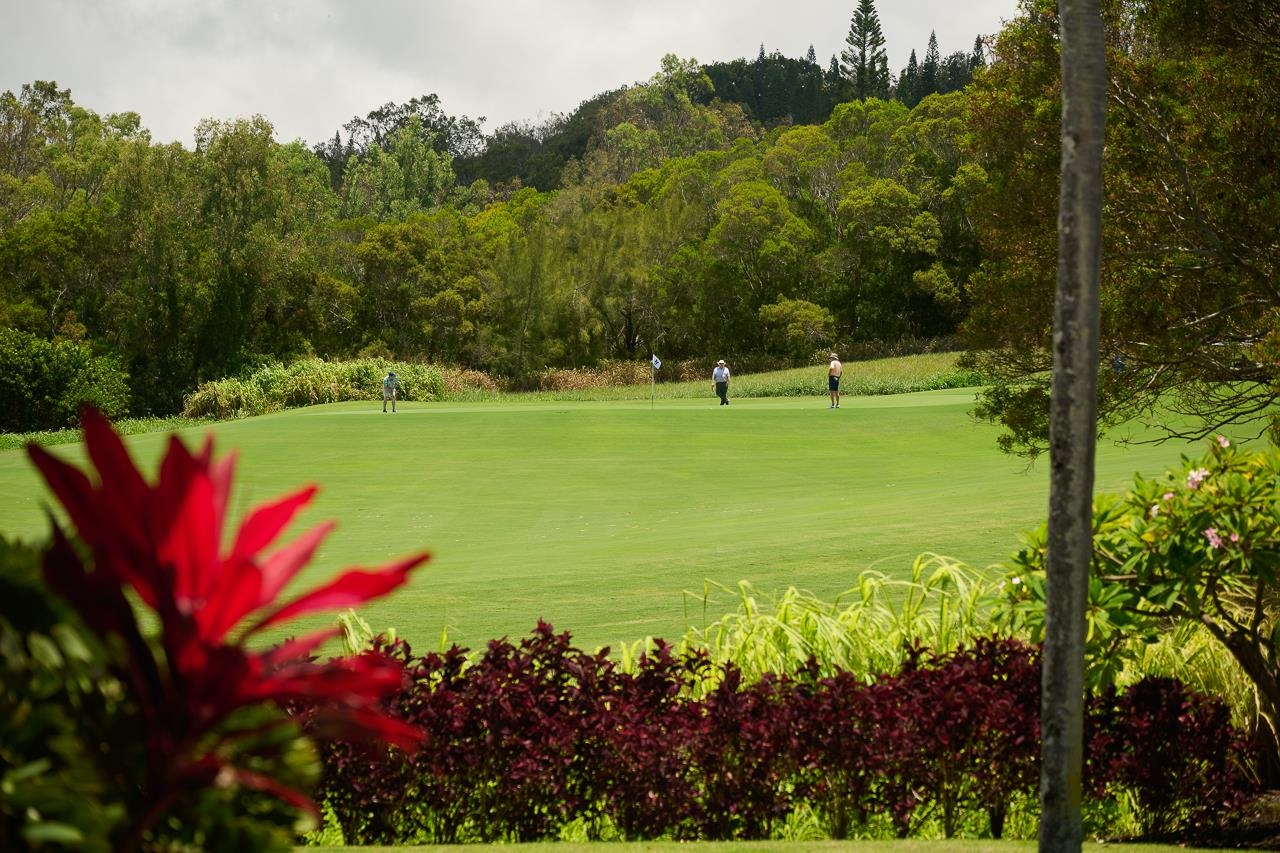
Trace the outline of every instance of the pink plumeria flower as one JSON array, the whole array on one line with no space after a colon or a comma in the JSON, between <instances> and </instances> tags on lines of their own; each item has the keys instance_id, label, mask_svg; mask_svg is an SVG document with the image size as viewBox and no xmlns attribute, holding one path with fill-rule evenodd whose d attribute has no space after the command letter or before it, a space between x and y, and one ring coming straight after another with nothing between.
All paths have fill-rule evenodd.
<instances>
[{"instance_id":1,"label":"pink plumeria flower","mask_svg":"<svg viewBox=\"0 0 1280 853\"><path fill-rule=\"evenodd\" d=\"M1206 528L1203 534L1208 541L1210 549L1216 549L1222 547L1223 541L1215 528L1209 527L1211 528Z\"/></svg>"},{"instance_id":2,"label":"pink plumeria flower","mask_svg":"<svg viewBox=\"0 0 1280 853\"><path fill-rule=\"evenodd\" d=\"M1241 538L1238 532L1231 532L1228 537L1229 541L1234 545L1239 544Z\"/></svg>"},{"instance_id":3,"label":"pink plumeria flower","mask_svg":"<svg viewBox=\"0 0 1280 853\"><path fill-rule=\"evenodd\" d=\"M1225 448L1230 447L1230 442L1228 438L1221 434L1216 435L1216 440L1220 447Z\"/></svg>"},{"instance_id":4,"label":"pink plumeria flower","mask_svg":"<svg viewBox=\"0 0 1280 853\"><path fill-rule=\"evenodd\" d=\"M1162 496L1162 500L1167 502L1174 498L1174 493L1170 491L1163 494Z\"/></svg>"},{"instance_id":5,"label":"pink plumeria flower","mask_svg":"<svg viewBox=\"0 0 1280 853\"><path fill-rule=\"evenodd\" d=\"M1189 472L1187 479L1187 487L1193 490L1197 489L1201 484L1209 475L1208 470L1202 467Z\"/></svg>"}]
</instances>

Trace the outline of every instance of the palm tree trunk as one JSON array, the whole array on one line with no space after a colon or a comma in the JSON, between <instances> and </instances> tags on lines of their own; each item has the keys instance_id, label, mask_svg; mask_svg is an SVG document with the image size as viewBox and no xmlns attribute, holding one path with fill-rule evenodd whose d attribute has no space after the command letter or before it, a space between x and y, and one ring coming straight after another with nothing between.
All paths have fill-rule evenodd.
<instances>
[{"instance_id":1,"label":"palm tree trunk","mask_svg":"<svg viewBox=\"0 0 1280 853\"><path fill-rule=\"evenodd\" d=\"M1041 772L1039 849L1044 853L1078 853L1082 847L1083 688L1085 611L1091 554L1092 502L1096 432L1102 194L1102 156L1105 119L1106 67L1100 0L1059 0L1063 105L1058 269L1053 339L1054 359L1050 421L1050 498L1047 567L1046 639L1043 659Z\"/></svg>"}]
</instances>

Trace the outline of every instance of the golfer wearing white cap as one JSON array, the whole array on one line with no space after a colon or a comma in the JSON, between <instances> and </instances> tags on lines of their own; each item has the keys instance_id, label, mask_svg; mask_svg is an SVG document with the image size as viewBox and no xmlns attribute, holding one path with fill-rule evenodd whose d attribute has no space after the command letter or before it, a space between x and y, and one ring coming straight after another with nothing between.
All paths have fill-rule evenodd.
<instances>
[{"instance_id":1,"label":"golfer wearing white cap","mask_svg":"<svg viewBox=\"0 0 1280 853\"><path fill-rule=\"evenodd\" d=\"M396 404L397 394L399 386L397 377L395 371L389 371L382 383L382 391L383 413L387 413L387 402L390 401L392 414L396 412Z\"/></svg>"},{"instance_id":2,"label":"golfer wearing white cap","mask_svg":"<svg viewBox=\"0 0 1280 853\"><path fill-rule=\"evenodd\" d=\"M728 395L728 388L730 376L730 372L725 361L721 358L713 370L713 380L715 388L715 392L720 399L720 405L729 405Z\"/></svg>"}]
</instances>

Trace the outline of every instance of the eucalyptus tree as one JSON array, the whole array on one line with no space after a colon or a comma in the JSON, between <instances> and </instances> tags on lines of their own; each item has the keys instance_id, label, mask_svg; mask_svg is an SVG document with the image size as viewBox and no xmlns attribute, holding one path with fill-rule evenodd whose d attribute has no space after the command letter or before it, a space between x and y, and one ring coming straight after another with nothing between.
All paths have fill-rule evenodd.
<instances>
[{"instance_id":1,"label":"eucalyptus tree","mask_svg":"<svg viewBox=\"0 0 1280 853\"><path fill-rule=\"evenodd\" d=\"M777 189L763 181L745 181L734 185L717 205L716 220L705 240L705 250L718 264L706 284L700 312L706 320L711 343L725 350L757 351L764 339L759 322L760 308L792 293L805 280L814 240L812 229L791 211L786 199Z\"/></svg>"},{"instance_id":2,"label":"eucalyptus tree","mask_svg":"<svg viewBox=\"0 0 1280 853\"><path fill-rule=\"evenodd\" d=\"M842 169L854 163L874 177L897 177L902 161L902 152L895 138L908 119L911 110L899 102L877 99L870 99L863 101L854 101L838 105L822 128L837 145Z\"/></svg>"},{"instance_id":3,"label":"eucalyptus tree","mask_svg":"<svg viewBox=\"0 0 1280 853\"><path fill-rule=\"evenodd\" d=\"M840 194L839 174L842 163L840 151L835 142L822 128L815 126L800 126L785 131L764 151L763 164L765 173L772 184L796 204L801 216L827 239L840 237L840 221L836 215Z\"/></svg>"},{"instance_id":4,"label":"eucalyptus tree","mask_svg":"<svg viewBox=\"0 0 1280 853\"><path fill-rule=\"evenodd\" d=\"M633 174L644 169L659 167L664 160L711 150L726 150L742 139L756 139L757 132L741 105L717 100L707 103L713 93L712 83L703 68L693 59L683 59L670 54L663 57L660 70L651 80L623 91L599 113L597 135L578 168L565 171L565 185L580 183L623 183Z\"/></svg>"},{"instance_id":5,"label":"eucalyptus tree","mask_svg":"<svg viewBox=\"0 0 1280 853\"><path fill-rule=\"evenodd\" d=\"M199 215L202 192L197 155L178 144L154 145L141 140L125 147L112 178L119 232L128 235L129 251L120 286L110 305L111 328L107 335L113 350L121 355L128 369L135 413L170 414L181 410L183 394L196 385L194 331L199 328L208 282L212 277L211 256L206 248Z\"/></svg>"},{"instance_id":6,"label":"eucalyptus tree","mask_svg":"<svg viewBox=\"0 0 1280 853\"><path fill-rule=\"evenodd\" d=\"M908 189L920 196L922 208L937 219L941 235L934 269L927 274L935 280L926 288L934 295L932 310L944 334L952 334L963 319L969 305L968 282L982 260L982 252L974 225L972 212L979 199L989 190L987 173L967 155L968 123L967 100L962 92L931 97L914 108L894 137L901 159L900 178Z\"/></svg>"},{"instance_id":7,"label":"eucalyptus tree","mask_svg":"<svg viewBox=\"0 0 1280 853\"><path fill-rule=\"evenodd\" d=\"M850 263L846 297L836 312L856 339L873 340L893 340L903 337L930 337L939 331L926 324L925 300L945 298L949 279L938 271L936 263L941 244L941 229L936 216L924 209L920 197L892 178L868 179L848 187L840 202L838 214L844 224L843 250Z\"/></svg>"},{"instance_id":8,"label":"eucalyptus tree","mask_svg":"<svg viewBox=\"0 0 1280 853\"><path fill-rule=\"evenodd\" d=\"M363 332L362 347L400 358L417 358L458 363L471 363L485 303L479 280L481 266L468 221L453 209L443 208L427 213L414 214L403 221L382 222L368 229L355 249L360 271L358 319Z\"/></svg>"},{"instance_id":9,"label":"eucalyptus tree","mask_svg":"<svg viewBox=\"0 0 1280 853\"><path fill-rule=\"evenodd\" d=\"M472 219L476 237L488 263L479 276L482 292L491 312L492 321L481 342L486 365L497 373L512 377L517 383L546 365L553 290L550 270L554 255L550 226L543 211L550 197L528 188L515 192L510 199L491 205Z\"/></svg>"},{"instance_id":10,"label":"eucalyptus tree","mask_svg":"<svg viewBox=\"0 0 1280 853\"><path fill-rule=\"evenodd\" d=\"M438 95L431 93L415 97L404 103L388 102L372 110L363 117L354 117L343 126L348 134L348 145L362 155L376 148L390 149L392 138L400 131L411 125L421 134L421 139L438 153L458 157L476 156L483 148L483 118L472 119L465 115L457 117L447 114L441 105Z\"/></svg>"},{"instance_id":11,"label":"eucalyptus tree","mask_svg":"<svg viewBox=\"0 0 1280 853\"><path fill-rule=\"evenodd\" d=\"M413 213L429 210L441 203L453 187L455 178L450 154L438 152L430 143L430 133L424 130L418 117L414 115L390 133L383 146L375 147L364 157L351 156L348 160L339 192L339 218L350 219L371 216L378 219L403 219Z\"/></svg>"},{"instance_id":12,"label":"eucalyptus tree","mask_svg":"<svg viewBox=\"0 0 1280 853\"><path fill-rule=\"evenodd\" d=\"M195 138L201 192L200 223L212 259L210 288L203 301L195 355L197 374L202 377L222 376L261 356L283 358L306 351L310 319L302 310L310 303L305 291L315 279L310 241L331 222L333 202L324 165L298 143L279 147L270 122L259 116L230 122L207 120L198 125Z\"/></svg>"},{"instance_id":13,"label":"eucalyptus tree","mask_svg":"<svg viewBox=\"0 0 1280 853\"><path fill-rule=\"evenodd\" d=\"M5 165L0 180L0 303L9 323L47 338L94 339L112 327L104 310L119 284L122 264L128 249L128 236L117 232L111 178L123 147L146 138L135 112L102 116L74 104L68 92L51 83L40 82L23 87L20 97L7 92L0 100L0 161Z\"/></svg>"}]
</instances>

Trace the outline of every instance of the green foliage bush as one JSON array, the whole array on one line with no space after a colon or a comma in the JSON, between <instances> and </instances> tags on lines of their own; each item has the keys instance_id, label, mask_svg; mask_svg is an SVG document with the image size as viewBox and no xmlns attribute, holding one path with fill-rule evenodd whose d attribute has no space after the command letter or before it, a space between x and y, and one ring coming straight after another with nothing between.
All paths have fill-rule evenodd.
<instances>
[{"instance_id":1,"label":"green foliage bush","mask_svg":"<svg viewBox=\"0 0 1280 853\"><path fill-rule=\"evenodd\" d=\"M184 400L184 417L227 419L258 415L290 408L354 400L376 400L380 398L381 381L389 370L395 370L400 381L400 400L436 400L445 397L446 381L441 369L433 365L396 363L383 359L370 358L347 362L329 362L313 358L286 365L274 364L257 369L246 377L221 379L204 383Z\"/></svg>"},{"instance_id":2,"label":"green foliage bush","mask_svg":"<svg viewBox=\"0 0 1280 853\"><path fill-rule=\"evenodd\" d=\"M0 677L0 849L9 853L70 848L95 853L133 849L127 838L130 823L155 804L141 797L139 781L147 772L148 760L142 746L150 734L144 714L119 677L117 654L62 598L54 594L40 573L41 550L0 538ZM212 786L141 840L141 849L197 849L220 853L248 850L282 853L291 849L296 813L262 794L236 786Z\"/></svg>"},{"instance_id":3,"label":"green foliage bush","mask_svg":"<svg viewBox=\"0 0 1280 853\"><path fill-rule=\"evenodd\" d=\"M1087 609L1086 675L1091 686L1105 686L1126 680L1128 670L1150 670L1151 649L1177 632L1190 641L1179 652L1184 661L1194 652L1203 659L1198 671L1219 679L1208 691L1232 702L1234 714L1255 730L1275 767L1280 768L1280 738L1274 732L1280 706L1280 669L1274 637L1280 636L1280 611L1274 594L1280 565L1280 453L1274 447L1255 452L1218 435L1201 457L1183 457L1181 466L1157 478L1136 477L1132 489L1124 495L1096 495L1093 507L1093 550ZM1000 618L1014 630L1038 640L1043 636L1046 589L1047 529L1043 526L1028 537L1026 545L1009 563ZM1243 674L1248 688L1239 690Z\"/></svg>"},{"instance_id":4,"label":"green foliage bush","mask_svg":"<svg viewBox=\"0 0 1280 853\"><path fill-rule=\"evenodd\" d=\"M13 329L0 329L0 399L6 402L0 409L0 432L22 432L70 427L77 423L82 404L90 403L110 417L128 413L129 393L127 375L115 356L95 356L87 343L62 340L51 342L37 336Z\"/></svg>"},{"instance_id":5,"label":"green foliage bush","mask_svg":"<svg viewBox=\"0 0 1280 853\"><path fill-rule=\"evenodd\" d=\"M0 794L0 850L30 849L44 843L83 844L90 850L92 838L105 839L117 820L88 757L92 751L78 734L73 709L77 703L110 708L114 683L95 672L100 651L88 644L71 611L48 592L39 575L39 550L0 539L0 593L6 605L0 616ZM104 841L95 849L105 849Z\"/></svg>"}]
</instances>

